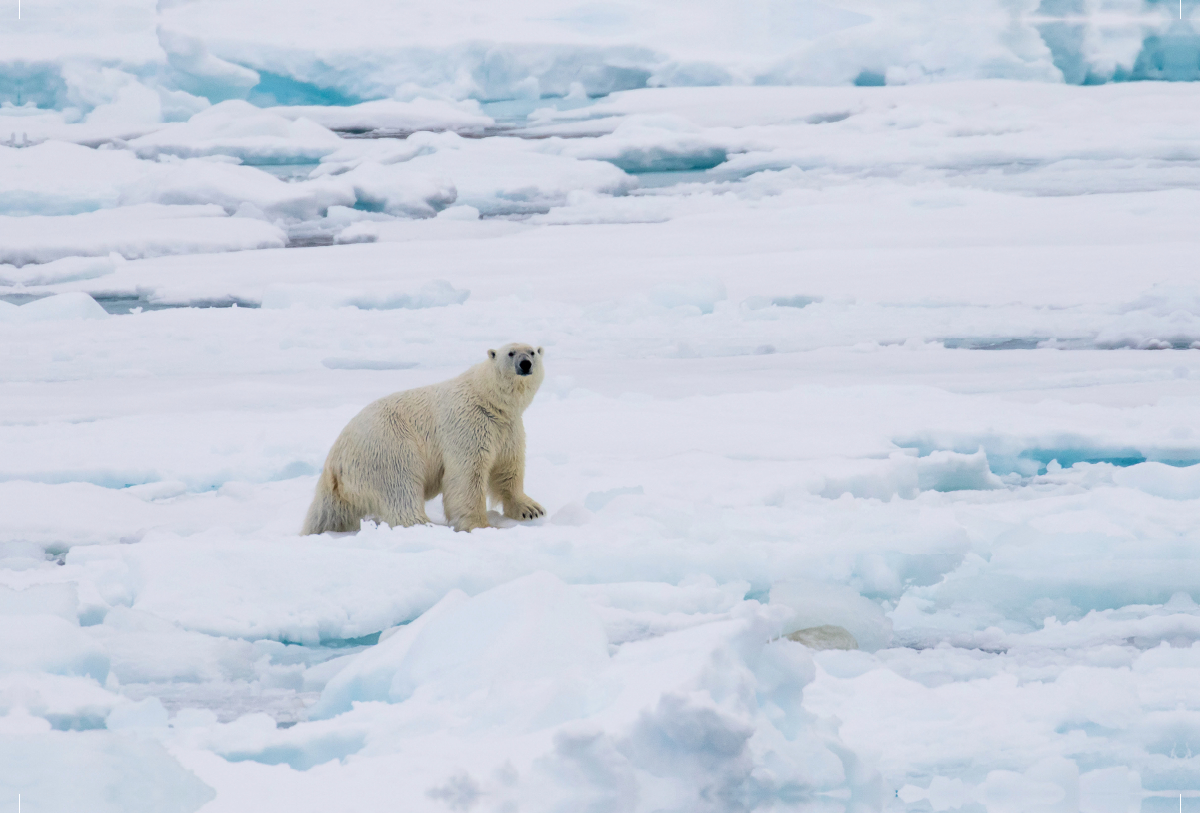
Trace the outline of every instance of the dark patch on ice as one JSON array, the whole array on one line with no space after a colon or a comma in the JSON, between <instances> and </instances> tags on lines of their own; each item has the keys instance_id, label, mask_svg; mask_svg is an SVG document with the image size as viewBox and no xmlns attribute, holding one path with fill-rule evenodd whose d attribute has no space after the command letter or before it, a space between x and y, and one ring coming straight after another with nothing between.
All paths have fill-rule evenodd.
<instances>
[{"instance_id":1,"label":"dark patch on ice","mask_svg":"<svg viewBox=\"0 0 1200 813\"><path fill-rule=\"evenodd\" d=\"M822 297L812 297L800 295L795 296L779 297L772 297L771 304L778 307L800 308L804 308L812 304L822 302Z\"/></svg>"},{"instance_id":2,"label":"dark patch on ice","mask_svg":"<svg viewBox=\"0 0 1200 813\"><path fill-rule=\"evenodd\" d=\"M854 85L862 87L877 87L886 85L886 78L883 73L864 69L858 75L854 81Z\"/></svg>"},{"instance_id":3,"label":"dark patch on ice","mask_svg":"<svg viewBox=\"0 0 1200 813\"><path fill-rule=\"evenodd\" d=\"M338 649L356 647L375 646L378 642L382 631L366 635L353 638L336 638L322 639L320 645L327 648ZM285 644L290 643L285 641Z\"/></svg>"},{"instance_id":4,"label":"dark patch on ice","mask_svg":"<svg viewBox=\"0 0 1200 813\"><path fill-rule=\"evenodd\" d=\"M380 360L334 357L322 359L322 365L329 369L348 370L401 370L412 369L418 366L417 362L391 360Z\"/></svg>"},{"instance_id":5,"label":"dark patch on ice","mask_svg":"<svg viewBox=\"0 0 1200 813\"><path fill-rule=\"evenodd\" d=\"M49 294L19 294L0 294L0 301L19 306L47 297Z\"/></svg>"},{"instance_id":6,"label":"dark patch on ice","mask_svg":"<svg viewBox=\"0 0 1200 813\"><path fill-rule=\"evenodd\" d=\"M848 111L840 111L842 112L824 113L820 113L809 116L803 120L807 123L812 124L835 123L843 121L849 118L853 114Z\"/></svg>"},{"instance_id":7,"label":"dark patch on ice","mask_svg":"<svg viewBox=\"0 0 1200 813\"><path fill-rule=\"evenodd\" d=\"M143 297L123 295L108 295L101 294L92 296L108 313L118 315L130 314L136 311L141 312L188 308L208 309L217 308L258 308L260 303L233 298L205 300L195 300L179 303L171 303L153 302Z\"/></svg>"},{"instance_id":8,"label":"dark patch on ice","mask_svg":"<svg viewBox=\"0 0 1200 813\"><path fill-rule=\"evenodd\" d=\"M335 237L332 233L322 233L320 234L311 234L305 235L289 236L285 248L325 247L334 245ZM357 204L354 208L360 208Z\"/></svg>"}]
</instances>

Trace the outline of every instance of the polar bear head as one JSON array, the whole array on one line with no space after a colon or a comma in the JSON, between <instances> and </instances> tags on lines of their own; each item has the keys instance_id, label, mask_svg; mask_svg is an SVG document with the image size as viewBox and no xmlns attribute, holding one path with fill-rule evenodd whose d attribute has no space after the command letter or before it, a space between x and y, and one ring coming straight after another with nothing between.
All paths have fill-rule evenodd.
<instances>
[{"instance_id":1,"label":"polar bear head","mask_svg":"<svg viewBox=\"0 0 1200 813\"><path fill-rule=\"evenodd\" d=\"M498 349L488 351L488 357L495 372L500 379L516 389L528 392L531 397L540 385L544 376L543 357L544 352L542 347L535 348L526 344L513 343L505 345Z\"/></svg>"}]
</instances>

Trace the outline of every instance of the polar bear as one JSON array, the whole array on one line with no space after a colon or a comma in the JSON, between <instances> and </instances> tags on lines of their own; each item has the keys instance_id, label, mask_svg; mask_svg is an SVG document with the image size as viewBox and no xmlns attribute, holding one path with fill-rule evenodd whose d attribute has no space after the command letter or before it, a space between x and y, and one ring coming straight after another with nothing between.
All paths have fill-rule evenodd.
<instances>
[{"instance_id":1,"label":"polar bear","mask_svg":"<svg viewBox=\"0 0 1200 813\"><path fill-rule=\"evenodd\" d=\"M368 405L351 420L332 444L301 534L357 530L363 517L373 517L394 527L430 523L424 503L441 492L446 516L456 530L465 531L488 526L486 497L502 502L504 516L523 521L543 516L546 510L524 493L525 437L522 416L543 380L543 348L510 343L497 350L489 350L487 359L447 382L388 395Z\"/></svg>"}]
</instances>

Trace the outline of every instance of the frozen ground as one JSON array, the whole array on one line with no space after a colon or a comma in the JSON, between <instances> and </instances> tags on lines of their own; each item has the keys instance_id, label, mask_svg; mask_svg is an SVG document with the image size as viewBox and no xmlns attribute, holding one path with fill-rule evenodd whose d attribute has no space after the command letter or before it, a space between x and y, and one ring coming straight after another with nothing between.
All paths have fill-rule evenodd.
<instances>
[{"instance_id":1,"label":"frozen ground","mask_svg":"<svg viewBox=\"0 0 1200 813\"><path fill-rule=\"evenodd\" d=\"M755 6L778 30L747 30L720 8L688 19L674 6L530 4L519 21L464 2L432 5L408 35L402 8L362 32L363 0L323 27L213 2L25 6L37 29L0 29L0 99L0 142L0 266L0 742L0 804L20 792L24 811L497 811L819 811L823 813L1160 813L1200 810L1200 537L1200 285L1197 281L1200 85L1141 83L1081 87L1016 79L1123 78L1145 48L1160 47L1162 71L1188 64L1184 33L1121 45L1080 21L986 26L961 38L930 23L932 4ZM453 376L497 345L514 339L546 347L547 381L528 413L528 492L550 510L546 520L458 534L443 526L297 537L326 450L345 422L374 397ZM858 649L812 649L785 636L824 624L845 628ZM51 8L78 13L78 31L46 33ZM1015 9L979 2L975 17L1010 21ZM810 29L798 53L783 40L801 22ZM768 79L839 87L730 85ZM1141 35L1164 25L1153 5Z\"/></svg>"}]
</instances>

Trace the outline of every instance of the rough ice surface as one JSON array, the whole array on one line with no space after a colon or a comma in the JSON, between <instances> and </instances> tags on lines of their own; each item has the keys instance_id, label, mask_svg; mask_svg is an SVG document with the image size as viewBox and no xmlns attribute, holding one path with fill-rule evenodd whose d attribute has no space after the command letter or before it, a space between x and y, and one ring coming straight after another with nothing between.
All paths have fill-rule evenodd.
<instances>
[{"instance_id":1,"label":"rough ice surface","mask_svg":"<svg viewBox=\"0 0 1200 813\"><path fill-rule=\"evenodd\" d=\"M27 1L19 27L0 27L0 486L0 795L31 811L785 811L933 813L1195 813L1200 790L1200 533L1200 285L1196 278L1200 84L1200 67L1195 3L1097 2L757 0L739 4L610 3L235 3L224 0ZM527 487L548 517L456 535L432 502L433 526L297 536L329 444L360 407L383 394L447 379L513 339L545 346L548 377L528 413Z\"/></svg>"}]
</instances>

